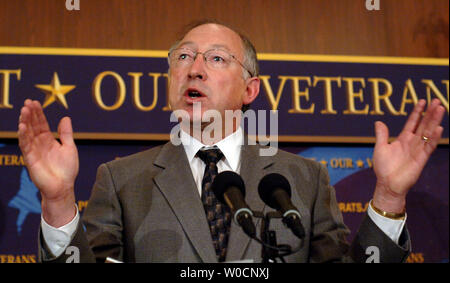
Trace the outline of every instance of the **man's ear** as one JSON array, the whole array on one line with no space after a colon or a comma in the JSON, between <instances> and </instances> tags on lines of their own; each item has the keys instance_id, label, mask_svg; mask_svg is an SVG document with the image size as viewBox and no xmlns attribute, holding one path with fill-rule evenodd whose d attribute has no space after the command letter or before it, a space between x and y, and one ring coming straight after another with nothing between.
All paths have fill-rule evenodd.
<instances>
[{"instance_id":1,"label":"man's ear","mask_svg":"<svg viewBox=\"0 0 450 283\"><path fill-rule=\"evenodd\" d=\"M246 105L251 104L257 97L259 93L260 87L260 79L257 77L253 77L247 80L247 87L246 91L244 95L243 104Z\"/></svg>"}]
</instances>

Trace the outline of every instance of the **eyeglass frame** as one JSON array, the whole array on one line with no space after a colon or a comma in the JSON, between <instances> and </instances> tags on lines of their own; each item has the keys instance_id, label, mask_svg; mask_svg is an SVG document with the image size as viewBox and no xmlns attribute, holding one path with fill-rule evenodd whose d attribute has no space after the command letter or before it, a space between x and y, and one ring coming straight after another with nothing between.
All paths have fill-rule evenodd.
<instances>
[{"instance_id":1,"label":"eyeglass frame","mask_svg":"<svg viewBox=\"0 0 450 283\"><path fill-rule=\"evenodd\" d=\"M193 61L192 64L194 63L196 59L198 54L200 54L202 55L205 62L206 63L207 61L207 57L206 59L205 53L216 50L221 51L226 53L237 62L238 62L240 66L250 74L250 78L254 77L254 76L251 71L250 71L232 54L225 50L216 48L210 49L204 52L194 51L191 49L183 47L182 47L171 50L172 51L168 52L168 60L170 65L170 57L171 53L177 50L186 50L190 51L194 53Z\"/></svg>"}]
</instances>

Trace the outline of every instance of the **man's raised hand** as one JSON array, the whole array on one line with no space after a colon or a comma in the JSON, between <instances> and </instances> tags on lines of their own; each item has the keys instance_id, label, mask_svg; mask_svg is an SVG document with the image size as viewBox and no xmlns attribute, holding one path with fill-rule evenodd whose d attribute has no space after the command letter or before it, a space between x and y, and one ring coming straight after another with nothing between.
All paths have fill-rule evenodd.
<instances>
[{"instance_id":1,"label":"man's raised hand","mask_svg":"<svg viewBox=\"0 0 450 283\"><path fill-rule=\"evenodd\" d=\"M64 117L60 122L58 128L58 132L61 143L55 139L50 129L42 108L39 102L27 99L22 107L18 127L19 146L22 152L31 179L40 191L42 198L42 214L47 223L54 227L58 227L67 224L75 215L75 207L74 184L79 168L78 152L73 139L73 132L70 117Z\"/></svg>"},{"instance_id":2,"label":"man's raised hand","mask_svg":"<svg viewBox=\"0 0 450 283\"><path fill-rule=\"evenodd\" d=\"M374 166L374 170L377 177L377 182L373 199L373 204L377 207L388 212L400 213L404 208L407 194L409 190L417 181L430 156L437 146L443 132L443 128L440 124L444 116L445 110L440 104L439 99L434 99L428 107L425 115L421 115L426 105L425 100L419 100L409 117L402 131L395 141L388 143L389 133L387 126L381 122L375 122L376 141L373 158Z\"/></svg>"}]
</instances>

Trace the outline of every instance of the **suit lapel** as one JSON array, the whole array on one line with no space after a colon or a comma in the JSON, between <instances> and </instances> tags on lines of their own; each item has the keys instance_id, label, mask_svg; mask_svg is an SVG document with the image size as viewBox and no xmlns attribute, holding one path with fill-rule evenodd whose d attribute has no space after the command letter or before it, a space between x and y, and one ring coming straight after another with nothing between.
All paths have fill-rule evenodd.
<instances>
[{"instance_id":1,"label":"suit lapel","mask_svg":"<svg viewBox=\"0 0 450 283\"><path fill-rule=\"evenodd\" d=\"M213 246L210 232L205 215L203 205L197 191L196 187L186 155L182 146L174 146L169 142L163 146L159 155L155 160L154 164L164 169L154 179L158 187L167 200L178 220L196 251L204 262L217 262L215 251ZM250 208L255 211L265 211L265 204L260 200L257 188L259 182L266 173L265 169L269 167L273 164L273 158L260 156L259 152L260 146L249 146L246 141L241 150L241 161L240 174L243 179L246 186L246 194L245 199ZM251 240L233 220L231 228L227 254L227 260L237 260L242 259ZM259 230L260 218L253 218Z\"/></svg>"},{"instance_id":2,"label":"suit lapel","mask_svg":"<svg viewBox=\"0 0 450 283\"><path fill-rule=\"evenodd\" d=\"M273 162L273 158L260 156L259 152L260 146L250 146L246 141L241 150L241 161L240 174L244 181L246 188L246 193L245 200L249 207L254 211L263 211L265 207L264 203L260 200L258 192L258 186L259 182L265 174L265 168L269 167ZM251 240L242 230L242 228L233 221L232 223L227 254L227 260L238 260L243 259L244 254ZM258 231L261 220L260 218L254 218L255 225L257 226L257 235L259 235L259 231Z\"/></svg>"},{"instance_id":3,"label":"suit lapel","mask_svg":"<svg viewBox=\"0 0 450 283\"><path fill-rule=\"evenodd\" d=\"M196 187L186 155L182 146L175 146L170 142L164 145L159 155L154 162L157 166L164 168L154 179L158 187L167 200L179 222L183 228L187 236L200 257L205 262L217 262L215 251L213 247L210 231L207 222L202 202L198 193Z\"/></svg>"}]
</instances>

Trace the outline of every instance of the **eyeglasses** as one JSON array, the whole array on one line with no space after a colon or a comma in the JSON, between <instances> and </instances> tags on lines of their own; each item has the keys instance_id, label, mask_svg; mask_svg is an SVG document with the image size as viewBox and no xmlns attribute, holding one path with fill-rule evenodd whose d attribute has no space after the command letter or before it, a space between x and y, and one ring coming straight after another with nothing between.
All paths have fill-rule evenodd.
<instances>
[{"instance_id":1,"label":"eyeglasses","mask_svg":"<svg viewBox=\"0 0 450 283\"><path fill-rule=\"evenodd\" d=\"M231 54L226 51L219 49L212 49L205 52L197 52L187 48L179 48L172 50L169 54L169 61L170 65L176 68L183 67L187 67L191 66L196 59L198 54L202 54L205 62L208 68L215 69L226 69L231 63L233 59L240 64L250 75L251 78L253 75L235 56Z\"/></svg>"}]
</instances>

